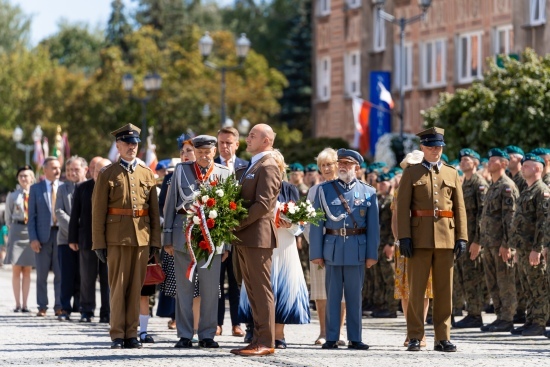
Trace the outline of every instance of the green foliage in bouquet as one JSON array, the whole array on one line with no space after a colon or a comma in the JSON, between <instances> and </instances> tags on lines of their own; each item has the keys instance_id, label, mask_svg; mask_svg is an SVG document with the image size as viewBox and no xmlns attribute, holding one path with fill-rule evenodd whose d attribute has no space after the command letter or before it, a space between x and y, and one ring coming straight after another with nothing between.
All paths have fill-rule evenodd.
<instances>
[{"instance_id":1,"label":"green foliage in bouquet","mask_svg":"<svg viewBox=\"0 0 550 367\"><path fill-rule=\"evenodd\" d=\"M280 217L285 220L289 221L290 223L303 225L309 223L318 226L320 221L325 219L324 214L321 210L315 210L310 200L301 199L297 202L290 201L290 202L282 204L280 210Z\"/></svg>"}]
</instances>

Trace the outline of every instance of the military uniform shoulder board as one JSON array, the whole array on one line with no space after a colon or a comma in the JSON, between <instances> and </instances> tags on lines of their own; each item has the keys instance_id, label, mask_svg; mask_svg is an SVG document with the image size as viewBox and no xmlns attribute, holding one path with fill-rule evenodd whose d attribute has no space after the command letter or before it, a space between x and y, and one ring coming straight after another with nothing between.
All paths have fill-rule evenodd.
<instances>
[{"instance_id":1,"label":"military uniform shoulder board","mask_svg":"<svg viewBox=\"0 0 550 367\"><path fill-rule=\"evenodd\" d=\"M456 167L447 163L443 161L442 160L442 164L446 166L454 169L455 171L456 169Z\"/></svg>"},{"instance_id":2,"label":"military uniform shoulder board","mask_svg":"<svg viewBox=\"0 0 550 367\"><path fill-rule=\"evenodd\" d=\"M366 182L362 180L358 179L358 183L359 182L365 185L366 186L373 188L374 188L373 186Z\"/></svg>"},{"instance_id":3,"label":"military uniform shoulder board","mask_svg":"<svg viewBox=\"0 0 550 367\"><path fill-rule=\"evenodd\" d=\"M139 165L147 169L152 172L151 168L147 166L145 162L141 160L138 160L138 165Z\"/></svg>"},{"instance_id":4,"label":"military uniform shoulder board","mask_svg":"<svg viewBox=\"0 0 550 367\"><path fill-rule=\"evenodd\" d=\"M334 180L326 181L320 184L320 186L325 186L331 184L333 182L337 181L336 179Z\"/></svg>"},{"instance_id":5,"label":"military uniform shoulder board","mask_svg":"<svg viewBox=\"0 0 550 367\"><path fill-rule=\"evenodd\" d=\"M218 163L214 163L216 167L226 170L228 170L230 169L226 166Z\"/></svg>"},{"instance_id":6,"label":"military uniform shoulder board","mask_svg":"<svg viewBox=\"0 0 550 367\"><path fill-rule=\"evenodd\" d=\"M101 173L108 169L109 168L113 166L113 163L110 164L101 168L99 172Z\"/></svg>"}]
</instances>

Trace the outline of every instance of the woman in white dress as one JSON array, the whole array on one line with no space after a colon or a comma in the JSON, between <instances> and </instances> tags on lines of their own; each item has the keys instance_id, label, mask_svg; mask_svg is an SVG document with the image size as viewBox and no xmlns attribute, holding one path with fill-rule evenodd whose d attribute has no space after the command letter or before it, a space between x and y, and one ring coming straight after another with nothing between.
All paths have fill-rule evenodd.
<instances>
[{"instance_id":1,"label":"woman in white dress","mask_svg":"<svg viewBox=\"0 0 550 367\"><path fill-rule=\"evenodd\" d=\"M320 333L314 344L321 345L326 342L326 330L325 326L326 304L327 296L325 286L325 269L321 268L314 264L310 264L310 270L311 292L310 298L315 301L320 325ZM337 151L331 148L325 148L316 158L318 166L320 170L323 182L330 181L337 178L336 161L337 163ZM319 184L311 187L306 198L313 202L316 195ZM340 329L342 332L344 323L346 310L344 301L343 299L341 310L341 322ZM310 226L308 223L304 230L304 236L309 244L309 232ZM338 344L342 346L347 345L345 337L341 334Z\"/></svg>"},{"instance_id":2,"label":"woman in white dress","mask_svg":"<svg viewBox=\"0 0 550 367\"><path fill-rule=\"evenodd\" d=\"M30 166L24 166L19 169L16 176L19 183L14 191L9 194L6 201L5 220L6 224L9 228L7 252L4 264L12 264L12 284L16 305L14 312L21 312L28 313L27 301L30 288L31 276L32 269L35 264L35 255L30 246L27 226L28 216L28 200L30 187L35 181L35 176Z\"/></svg>"},{"instance_id":3,"label":"woman in white dress","mask_svg":"<svg viewBox=\"0 0 550 367\"><path fill-rule=\"evenodd\" d=\"M289 223L280 218L277 224L278 247L273 250L271 273L271 281L275 302L275 348L286 349L287 345L284 334L284 324L305 324L310 322L308 291L300 261L298 250L296 246L296 237L302 233L303 227ZM299 198L299 192L295 186L283 181L277 204L277 210L280 205L292 201L297 202ZM239 318L241 322L252 323L252 315L245 287L241 287L241 292L239 308ZM285 173L286 167L283 156L276 149L273 154L282 172Z\"/></svg>"}]
</instances>

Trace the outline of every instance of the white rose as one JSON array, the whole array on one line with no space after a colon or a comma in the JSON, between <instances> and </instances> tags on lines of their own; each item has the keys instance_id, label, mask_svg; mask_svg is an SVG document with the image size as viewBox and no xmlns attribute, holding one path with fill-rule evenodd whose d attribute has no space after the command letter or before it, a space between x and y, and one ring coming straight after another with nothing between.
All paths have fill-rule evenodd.
<instances>
[{"instance_id":1,"label":"white rose","mask_svg":"<svg viewBox=\"0 0 550 367\"><path fill-rule=\"evenodd\" d=\"M213 219L217 218L218 214L217 214L216 210L211 210L209 213L209 218Z\"/></svg>"},{"instance_id":2,"label":"white rose","mask_svg":"<svg viewBox=\"0 0 550 367\"><path fill-rule=\"evenodd\" d=\"M201 201L204 203L206 203L209 198L209 197L208 195L204 195L203 197L202 195Z\"/></svg>"},{"instance_id":3,"label":"white rose","mask_svg":"<svg viewBox=\"0 0 550 367\"><path fill-rule=\"evenodd\" d=\"M311 201L308 199L307 198L306 203L309 205L311 205Z\"/></svg>"},{"instance_id":4,"label":"white rose","mask_svg":"<svg viewBox=\"0 0 550 367\"><path fill-rule=\"evenodd\" d=\"M224 195L224 191L221 189L217 189L219 190L215 190L217 191L215 192L218 197L223 197Z\"/></svg>"},{"instance_id":5,"label":"white rose","mask_svg":"<svg viewBox=\"0 0 550 367\"><path fill-rule=\"evenodd\" d=\"M289 210L291 208L295 208L296 206L294 202L289 202L288 205Z\"/></svg>"},{"instance_id":6,"label":"white rose","mask_svg":"<svg viewBox=\"0 0 550 367\"><path fill-rule=\"evenodd\" d=\"M291 207L289 204L288 211L291 214L295 214L296 212L296 207L294 206Z\"/></svg>"},{"instance_id":7,"label":"white rose","mask_svg":"<svg viewBox=\"0 0 550 367\"><path fill-rule=\"evenodd\" d=\"M193 219L193 223L197 225L200 224L200 218L198 216L194 216Z\"/></svg>"}]
</instances>

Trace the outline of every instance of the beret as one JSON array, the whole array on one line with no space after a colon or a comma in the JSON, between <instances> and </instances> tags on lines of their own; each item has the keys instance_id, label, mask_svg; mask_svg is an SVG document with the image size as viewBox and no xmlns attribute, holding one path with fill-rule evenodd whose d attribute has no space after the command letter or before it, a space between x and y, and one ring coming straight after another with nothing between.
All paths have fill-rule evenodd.
<instances>
[{"instance_id":1,"label":"beret","mask_svg":"<svg viewBox=\"0 0 550 367\"><path fill-rule=\"evenodd\" d=\"M531 153L529 153L525 155L522 160L521 163L523 163L526 161L532 161L537 162L543 164L544 167L545 165L545 161L538 155Z\"/></svg>"},{"instance_id":2,"label":"beret","mask_svg":"<svg viewBox=\"0 0 550 367\"><path fill-rule=\"evenodd\" d=\"M461 149L459 153L459 159L461 159L463 157L471 157L476 159L479 160L481 159L479 154L475 151L471 149L467 148L463 148L465 149Z\"/></svg>"},{"instance_id":3,"label":"beret","mask_svg":"<svg viewBox=\"0 0 550 367\"><path fill-rule=\"evenodd\" d=\"M504 158L508 160L510 159L508 153L505 151L501 149L497 148L493 148L489 150L488 155L489 158L494 157L500 157Z\"/></svg>"}]
</instances>

